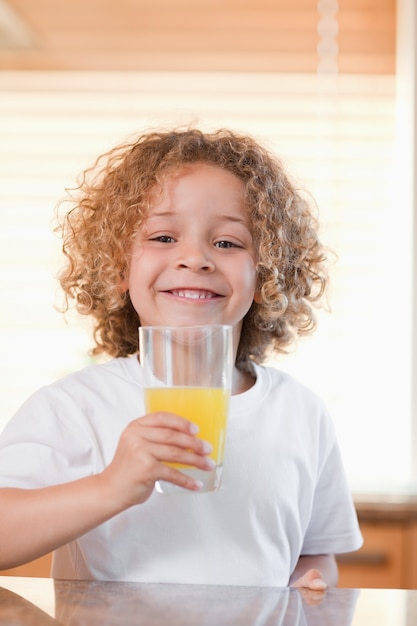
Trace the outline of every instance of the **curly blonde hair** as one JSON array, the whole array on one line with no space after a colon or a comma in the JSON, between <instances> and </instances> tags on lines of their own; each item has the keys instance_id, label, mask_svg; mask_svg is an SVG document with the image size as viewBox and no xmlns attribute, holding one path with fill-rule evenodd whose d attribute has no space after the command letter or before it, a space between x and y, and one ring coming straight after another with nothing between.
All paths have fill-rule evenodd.
<instances>
[{"instance_id":1,"label":"curly blonde hair","mask_svg":"<svg viewBox=\"0 0 417 626\"><path fill-rule=\"evenodd\" d=\"M72 207L63 217L57 229L61 233L67 264L60 273L59 280L65 295L64 311L68 309L70 300L74 300L79 314L93 316L95 345L91 354L105 353L114 357L131 355L137 352L139 319L129 297L119 286L128 273L130 244L146 218L152 189L166 177L185 164L201 162L224 168L243 181L245 202L257 254L257 286L261 295L260 303L253 303L244 319L236 363L242 369L250 369L251 361L261 363L271 351L284 352L297 336L312 332L316 325L312 304L319 301L325 290L327 279L324 249L319 239L316 219L308 203L290 181L281 164L266 148L249 136L238 134L225 129L207 133L192 128L188 129L145 133L134 141L120 145L100 156L92 167L84 171L80 183L71 199Z\"/></svg>"}]
</instances>

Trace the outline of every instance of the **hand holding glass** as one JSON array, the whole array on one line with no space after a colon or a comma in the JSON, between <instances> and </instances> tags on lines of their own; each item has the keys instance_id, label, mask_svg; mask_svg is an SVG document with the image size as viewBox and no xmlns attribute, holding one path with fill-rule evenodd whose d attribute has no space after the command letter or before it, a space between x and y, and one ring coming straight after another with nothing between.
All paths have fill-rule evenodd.
<instances>
[{"instance_id":1,"label":"hand holding glass","mask_svg":"<svg viewBox=\"0 0 417 626\"><path fill-rule=\"evenodd\" d=\"M147 412L167 411L179 415L200 426L198 436L212 445L213 450L210 456L217 465L212 471L205 471L186 465L172 464L177 468L203 482L202 492L213 491L220 487L233 368L232 327L225 325L170 327L163 326L139 327L140 351L140 361L143 369L144 381L145 407ZM164 493L187 491L166 481L158 481L156 487L159 492Z\"/></svg>"}]
</instances>

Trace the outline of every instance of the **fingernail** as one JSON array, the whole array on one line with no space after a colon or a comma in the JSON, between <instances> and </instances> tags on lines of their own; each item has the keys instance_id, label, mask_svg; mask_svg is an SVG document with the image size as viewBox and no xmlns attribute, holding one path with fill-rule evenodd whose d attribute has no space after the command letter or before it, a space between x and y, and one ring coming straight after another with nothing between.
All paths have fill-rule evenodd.
<instances>
[{"instance_id":1,"label":"fingernail","mask_svg":"<svg viewBox=\"0 0 417 626\"><path fill-rule=\"evenodd\" d=\"M209 469L214 469L216 467L216 463L211 458L207 458L206 461L206 467Z\"/></svg>"},{"instance_id":2,"label":"fingernail","mask_svg":"<svg viewBox=\"0 0 417 626\"><path fill-rule=\"evenodd\" d=\"M213 447L209 442L205 441L203 441L202 445L204 454L209 454L212 452L213 448Z\"/></svg>"},{"instance_id":3,"label":"fingernail","mask_svg":"<svg viewBox=\"0 0 417 626\"><path fill-rule=\"evenodd\" d=\"M193 423L190 423L189 430L190 434L196 435L199 431L199 428L197 424Z\"/></svg>"},{"instance_id":4,"label":"fingernail","mask_svg":"<svg viewBox=\"0 0 417 626\"><path fill-rule=\"evenodd\" d=\"M314 579L311 584L314 589L321 590L323 590L327 588L327 586L325 582L321 579Z\"/></svg>"}]
</instances>

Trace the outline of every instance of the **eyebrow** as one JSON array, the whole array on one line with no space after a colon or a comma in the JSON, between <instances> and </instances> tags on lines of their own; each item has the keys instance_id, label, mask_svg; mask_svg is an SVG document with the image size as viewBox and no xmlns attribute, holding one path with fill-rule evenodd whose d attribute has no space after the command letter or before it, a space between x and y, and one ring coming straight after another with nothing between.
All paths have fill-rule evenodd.
<instances>
[{"instance_id":1,"label":"eyebrow","mask_svg":"<svg viewBox=\"0 0 417 626\"><path fill-rule=\"evenodd\" d=\"M153 217L163 217L175 215L173 211L163 211L161 212L155 212L148 214L147 218L150 219Z\"/></svg>"},{"instance_id":2,"label":"eyebrow","mask_svg":"<svg viewBox=\"0 0 417 626\"><path fill-rule=\"evenodd\" d=\"M238 223L240 223L245 226L248 226L248 220L243 216L237 216L226 214L219 216L219 221L228 221ZM147 218L148 220L154 218L167 217L171 217L176 215L175 211L171 211L167 211L157 212L149 214Z\"/></svg>"},{"instance_id":3,"label":"eyebrow","mask_svg":"<svg viewBox=\"0 0 417 626\"><path fill-rule=\"evenodd\" d=\"M226 214L221 216L221 219L226 221L230 221L240 223L246 226L248 225L248 220L243 216L239 216L239 217L231 215Z\"/></svg>"}]
</instances>

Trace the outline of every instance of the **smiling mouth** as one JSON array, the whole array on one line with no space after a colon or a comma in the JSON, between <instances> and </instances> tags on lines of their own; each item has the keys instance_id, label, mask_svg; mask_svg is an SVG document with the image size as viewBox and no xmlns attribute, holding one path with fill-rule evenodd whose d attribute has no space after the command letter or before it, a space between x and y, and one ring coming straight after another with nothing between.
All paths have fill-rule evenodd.
<instances>
[{"instance_id":1,"label":"smiling mouth","mask_svg":"<svg viewBox=\"0 0 417 626\"><path fill-rule=\"evenodd\" d=\"M196 300L209 300L214 299L220 297L219 294L214 293L209 291L202 290L188 289L179 289L175 290L171 290L167 292L175 296L182 298Z\"/></svg>"}]
</instances>

